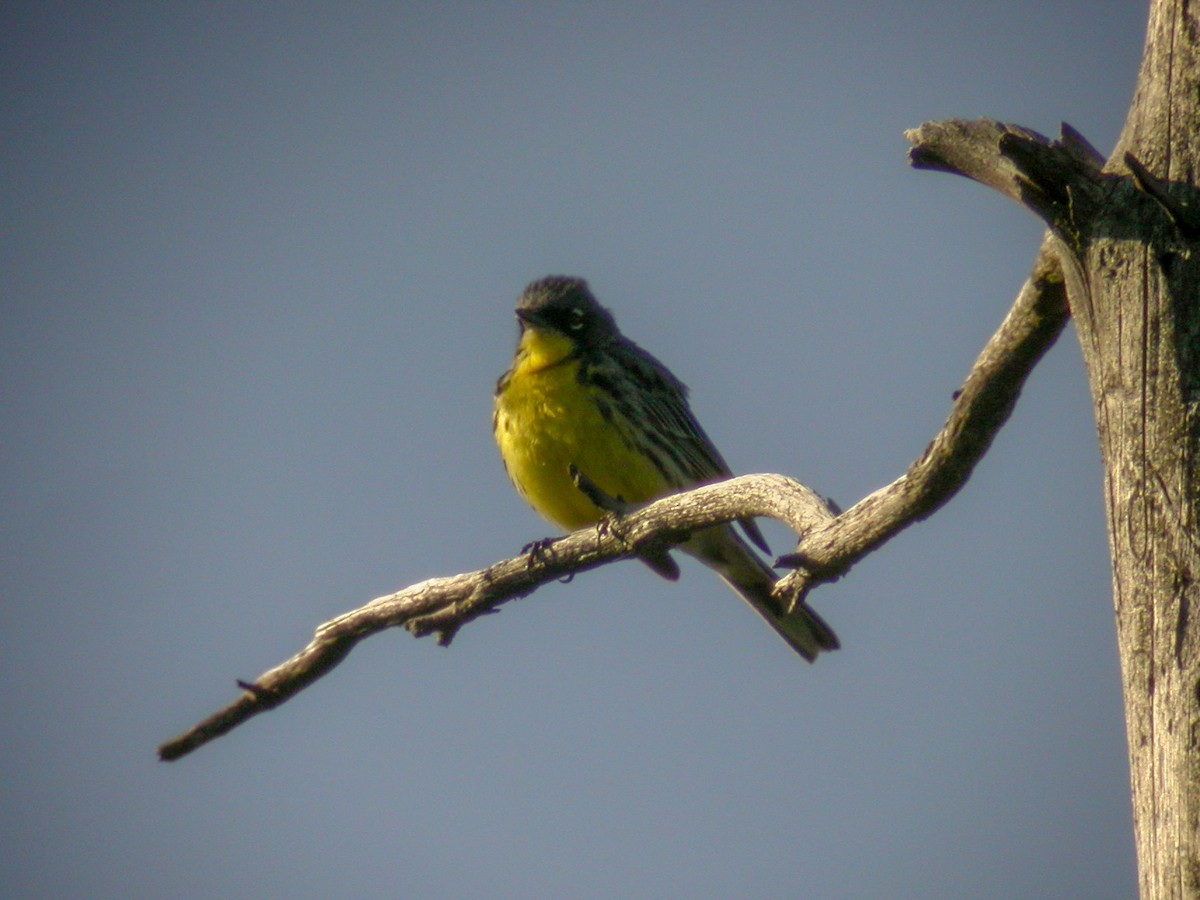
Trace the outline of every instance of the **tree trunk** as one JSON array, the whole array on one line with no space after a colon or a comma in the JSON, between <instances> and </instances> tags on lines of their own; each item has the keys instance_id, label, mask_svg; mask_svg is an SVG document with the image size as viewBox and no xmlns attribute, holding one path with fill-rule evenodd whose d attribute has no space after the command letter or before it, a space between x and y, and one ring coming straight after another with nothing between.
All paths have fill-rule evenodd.
<instances>
[{"instance_id":1,"label":"tree trunk","mask_svg":"<svg viewBox=\"0 0 1200 900\"><path fill-rule=\"evenodd\" d=\"M1109 205L1071 241L1078 270L1068 273L1068 292L1090 382L1105 473L1104 483L1112 559L1118 644L1122 667L1140 889L1142 898L1200 898L1200 491L1200 199L1195 189L1200 164L1200 14L1190 0L1153 0L1146 45L1132 106L1116 149L1104 171L1123 177L1114 186Z\"/></svg>"}]
</instances>

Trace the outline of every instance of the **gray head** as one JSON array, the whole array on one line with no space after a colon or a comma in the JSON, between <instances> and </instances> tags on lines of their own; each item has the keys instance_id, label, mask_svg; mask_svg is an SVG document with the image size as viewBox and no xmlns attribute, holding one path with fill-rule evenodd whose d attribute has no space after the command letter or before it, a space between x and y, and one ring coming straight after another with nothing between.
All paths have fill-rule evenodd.
<instances>
[{"instance_id":1,"label":"gray head","mask_svg":"<svg viewBox=\"0 0 1200 900\"><path fill-rule=\"evenodd\" d=\"M515 311L523 329L531 327L560 334L583 347L597 347L620 335L612 314L597 302L584 279L566 276L547 276L528 285L518 300Z\"/></svg>"}]
</instances>

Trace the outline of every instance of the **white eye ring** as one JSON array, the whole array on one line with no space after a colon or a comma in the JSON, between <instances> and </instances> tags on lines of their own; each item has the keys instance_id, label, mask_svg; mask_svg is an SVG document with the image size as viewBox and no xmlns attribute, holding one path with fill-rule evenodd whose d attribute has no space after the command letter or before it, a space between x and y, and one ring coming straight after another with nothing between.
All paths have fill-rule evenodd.
<instances>
[{"instance_id":1,"label":"white eye ring","mask_svg":"<svg viewBox=\"0 0 1200 900\"><path fill-rule=\"evenodd\" d=\"M585 320L585 314L583 309L576 307L571 309L570 314L570 319L567 327L574 331L578 331L583 328Z\"/></svg>"}]
</instances>

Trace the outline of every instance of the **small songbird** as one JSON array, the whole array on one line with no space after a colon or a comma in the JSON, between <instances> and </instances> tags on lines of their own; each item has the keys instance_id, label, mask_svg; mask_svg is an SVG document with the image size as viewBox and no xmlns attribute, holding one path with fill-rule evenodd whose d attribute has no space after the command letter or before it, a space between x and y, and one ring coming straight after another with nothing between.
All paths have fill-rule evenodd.
<instances>
[{"instance_id":1,"label":"small songbird","mask_svg":"<svg viewBox=\"0 0 1200 900\"><path fill-rule=\"evenodd\" d=\"M572 471L580 472L600 493L592 497L603 504L603 497L635 505L732 475L726 463L694 417L687 400L687 388L663 364L620 333L611 313L597 302L584 279L552 275L529 284L515 308L521 331L512 367L498 381L494 401L493 432L508 474L520 495L546 520L567 532L598 522L606 513L573 481ZM679 548L711 568L799 654L812 662L820 651L836 650L840 643L831 628L811 609L801 604L788 613L771 594L777 576L728 523L695 531ZM657 573L672 579L679 574L675 564L665 552L642 558ZM766 543L752 519L738 523L750 539L767 553Z\"/></svg>"}]
</instances>

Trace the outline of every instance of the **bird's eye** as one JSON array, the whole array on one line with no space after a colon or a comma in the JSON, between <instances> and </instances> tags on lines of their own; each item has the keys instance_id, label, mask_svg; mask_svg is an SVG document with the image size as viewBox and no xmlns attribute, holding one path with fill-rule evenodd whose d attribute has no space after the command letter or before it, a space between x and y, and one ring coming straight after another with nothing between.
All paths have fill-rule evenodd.
<instances>
[{"instance_id":1,"label":"bird's eye","mask_svg":"<svg viewBox=\"0 0 1200 900\"><path fill-rule=\"evenodd\" d=\"M579 331L584 327L585 321L585 313L582 308L576 307L570 310L568 322L568 327L573 331Z\"/></svg>"}]
</instances>

